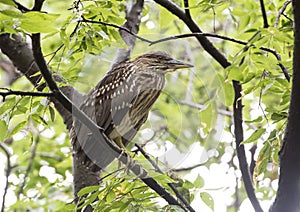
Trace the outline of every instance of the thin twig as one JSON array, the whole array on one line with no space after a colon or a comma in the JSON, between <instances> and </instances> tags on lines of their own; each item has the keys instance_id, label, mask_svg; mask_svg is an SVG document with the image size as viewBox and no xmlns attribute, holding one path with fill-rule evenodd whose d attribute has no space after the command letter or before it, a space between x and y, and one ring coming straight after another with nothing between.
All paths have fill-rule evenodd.
<instances>
[{"instance_id":1,"label":"thin twig","mask_svg":"<svg viewBox=\"0 0 300 212\"><path fill-rule=\"evenodd\" d=\"M183 34L172 36L156 40L153 41L142 37L132 32L126 28L117 25L99 21L88 20L83 17L81 18L84 19L79 21L82 22L101 24L107 26L109 26L123 30L141 40L142 41L149 43L150 46L156 44L167 41L172 40L183 38L194 37L200 36L207 37L212 37L216 38L233 42L242 45L248 45L249 43L248 42L232 38L225 36L212 33L208 33L198 32ZM285 67L281 62L281 58L279 54L274 50L266 47L260 47L261 50L272 53L275 56L278 61L278 65L281 69L285 77L289 82L290 80L290 76L287 69ZM251 46L255 46L254 44L250 44L250 47Z\"/></svg>"},{"instance_id":2,"label":"thin twig","mask_svg":"<svg viewBox=\"0 0 300 212\"><path fill-rule=\"evenodd\" d=\"M1 212L4 212L5 204L5 200L8 189L9 183L8 179L12 169L10 158L10 154L8 150L1 141L0 144L0 148L2 149L6 156L7 161L6 176L5 185L3 194L2 199L2 205Z\"/></svg>"},{"instance_id":3,"label":"thin twig","mask_svg":"<svg viewBox=\"0 0 300 212\"><path fill-rule=\"evenodd\" d=\"M189 167L185 167L181 168L173 169L170 171L176 172L189 171L198 167L202 166L204 163L200 163Z\"/></svg>"},{"instance_id":4,"label":"thin twig","mask_svg":"<svg viewBox=\"0 0 300 212\"><path fill-rule=\"evenodd\" d=\"M49 97L53 96L53 93L51 92L48 93L44 92L38 92L22 91L16 91L6 88L0 88L0 90L7 90L7 92L0 92L0 94L5 100L6 96L13 95L23 96L27 96L44 97Z\"/></svg>"},{"instance_id":5,"label":"thin twig","mask_svg":"<svg viewBox=\"0 0 300 212\"><path fill-rule=\"evenodd\" d=\"M194 37L198 35L204 36L207 37L212 37L216 38L233 42L238 44L243 45L256 46L253 44L248 45L250 44L248 42L232 38L225 36L212 33L186 33L188 34L184 34L172 36L160 39L152 42L150 45L152 45L163 42L167 41L181 38ZM290 76L287 69L286 68L281 62L281 57L275 50L265 47L260 47L259 49L270 53L274 55L278 61L278 65L281 69L285 77L289 82L290 80Z\"/></svg>"},{"instance_id":6,"label":"thin twig","mask_svg":"<svg viewBox=\"0 0 300 212\"><path fill-rule=\"evenodd\" d=\"M176 196L185 206L189 211L194 212L196 212L195 211L185 199L179 192L173 183L168 183L169 186L173 191L176 195ZM151 164L155 169L156 172L163 174L162 170L159 167L150 157L138 144L135 144L135 145L142 154Z\"/></svg>"},{"instance_id":7,"label":"thin twig","mask_svg":"<svg viewBox=\"0 0 300 212\"><path fill-rule=\"evenodd\" d=\"M78 21L81 22L90 23L101 24L105 26L110 26L116 28L120 30L122 30L128 33L141 40L142 41L149 43L152 43L152 41L144 38L132 32L126 28L121 26L119 26L115 24L108 23L100 21L95 21L86 19L82 16L80 17L83 19Z\"/></svg>"},{"instance_id":8,"label":"thin twig","mask_svg":"<svg viewBox=\"0 0 300 212\"><path fill-rule=\"evenodd\" d=\"M260 4L263 18L264 25L263 26L264 28L268 28L269 26L266 12L264 2L264 0L260 0Z\"/></svg>"},{"instance_id":9,"label":"thin twig","mask_svg":"<svg viewBox=\"0 0 300 212\"><path fill-rule=\"evenodd\" d=\"M274 27L277 28L278 26L281 15L283 15L284 12L287 7L287 6L293 1L289 0L287 1L286 1L282 7L280 9L277 16L276 17L275 24L274 22Z\"/></svg>"},{"instance_id":10,"label":"thin twig","mask_svg":"<svg viewBox=\"0 0 300 212\"><path fill-rule=\"evenodd\" d=\"M24 175L23 180L17 193L17 198L19 199L21 194L23 193L23 190L28 176L32 167L36 154L37 146L40 140L40 138L38 134L37 137L31 148L31 155L29 159L29 163L28 164Z\"/></svg>"},{"instance_id":11,"label":"thin twig","mask_svg":"<svg viewBox=\"0 0 300 212\"><path fill-rule=\"evenodd\" d=\"M151 42L150 45L152 45L163 42L171 40L173 40L181 38L185 38L198 36L211 37L217 38L229 41L243 45L247 45L248 44L247 42L232 38L225 36L212 33L202 33L195 32L197 33L191 33L183 34L172 36L167 37L153 41L149 41Z\"/></svg>"},{"instance_id":12,"label":"thin twig","mask_svg":"<svg viewBox=\"0 0 300 212\"><path fill-rule=\"evenodd\" d=\"M198 104L193 102L185 101L179 101L179 104L188 106L195 109L202 110L206 108L206 106L204 105ZM221 115L227 116L231 117L233 115L232 112L220 109L217 109L217 112Z\"/></svg>"}]
</instances>

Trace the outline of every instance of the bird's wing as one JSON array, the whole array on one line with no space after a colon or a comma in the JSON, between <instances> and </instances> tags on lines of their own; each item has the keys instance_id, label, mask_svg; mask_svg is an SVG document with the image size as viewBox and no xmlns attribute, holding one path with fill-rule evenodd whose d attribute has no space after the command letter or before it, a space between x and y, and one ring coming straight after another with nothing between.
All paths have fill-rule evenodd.
<instances>
[{"instance_id":1,"label":"bird's wing","mask_svg":"<svg viewBox=\"0 0 300 212\"><path fill-rule=\"evenodd\" d=\"M111 82L117 82L116 79L123 79L118 74L121 72L113 71L115 72L108 73L91 92L87 95L87 99L81 105L81 110L95 122L100 127L104 129L104 133L108 136L112 131L114 129L115 125L120 123L124 116L128 113L130 105L134 95L134 92L127 92L129 95L124 95L120 92L125 91L127 85L124 80L124 83L119 82L117 85L112 86ZM87 156L93 163L97 164L100 168L104 168L113 161L118 154L112 150L106 142L99 139L101 137L100 132L92 132L78 120L75 120L73 128L76 135L77 140L73 142L76 151L83 152L82 156ZM110 87L105 87L106 85L110 85Z\"/></svg>"}]
</instances>

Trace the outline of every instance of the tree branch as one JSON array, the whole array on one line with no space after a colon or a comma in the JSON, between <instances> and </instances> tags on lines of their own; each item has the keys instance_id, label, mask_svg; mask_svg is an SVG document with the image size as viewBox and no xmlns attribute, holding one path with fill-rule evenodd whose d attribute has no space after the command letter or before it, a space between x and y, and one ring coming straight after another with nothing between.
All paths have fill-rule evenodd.
<instances>
[{"instance_id":1,"label":"tree branch","mask_svg":"<svg viewBox=\"0 0 300 212\"><path fill-rule=\"evenodd\" d=\"M23 192L24 187L28 176L32 167L34 160L34 159L36 155L37 146L40 140L40 138L38 134L37 137L34 142L32 146L30 151L31 153L31 155L29 159L29 163L28 164L24 175L23 180L21 183L21 184L17 193L17 198L20 199L20 196Z\"/></svg>"},{"instance_id":2,"label":"tree branch","mask_svg":"<svg viewBox=\"0 0 300 212\"><path fill-rule=\"evenodd\" d=\"M168 183L169 186L173 191L176 195L176 196L185 206L189 211L194 212L196 212L195 211L185 199L179 192L173 183ZM159 167L150 157L138 144L135 144L135 148L136 146L138 149L142 154L151 164L155 169L155 171L161 174L163 174L162 170Z\"/></svg>"},{"instance_id":3,"label":"tree branch","mask_svg":"<svg viewBox=\"0 0 300 212\"><path fill-rule=\"evenodd\" d=\"M202 46L205 45L206 49L210 54L213 57L224 67L230 66L229 65L225 63L228 62L226 59L212 44L206 37L212 37L221 39L233 42L239 44L244 45L248 45L249 43L248 42L225 36L212 33L203 33L199 28L199 32L196 32L171 36L164 38L152 41L142 37L129 30L126 28L113 24L103 22L99 21L88 20L83 17L82 16L83 20L80 22L84 22L102 24L106 26L110 26L116 28L117 28L122 31L123 30L125 31L134 37L139 39L142 41L149 43L150 46L156 44L167 41L176 39L192 37L196 37ZM281 57L275 50L265 47L260 47L259 49L270 53L274 55L278 61L278 65L281 69L285 77L289 82L290 80L290 76L287 69L286 68L281 62ZM255 46L254 44L250 44L250 46ZM124 58L120 59L124 61ZM225 58L226 62L224 62ZM116 62L120 62L122 61L118 61ZM202 43L200 41L201 39ZM164 1L166 0L161 0Z\"/></svg>"},{"instance_id":4,"label":"tree branch","mask_svg":"<svg viewBox=\"0 0 300 212\"><path fill-rule=\"evenodd\" d=\"M22 12L28 12L31 10L27 8L26 7L14 0L13 1L16 5L19 11L20 10Z\"/></svg>"},{"instance_id":5,"label":"tree branch","mask_svg":"<svg viewBox=\"0 0 300 212\"><path fill-rule=\"evenodd\" d=\"M163 42L167 41L181 38L194 37L198 35L204 36L207 37L212 37L228 41L236 43L242 45L249 45L249 43L248 42L225 36L212 33L186 33L188 34L183 34L172 36L153 41L151 41L150 45L152 45ZM278 62L278 65L281 69L285 77L289 82L290 80L290 76L287 69L286 68L281 62L281 56L273 49L272 49L265 47L259 47L259 49L272 54L275 56ZM250 44L250 46L255 46L254 44Z\"/></svg>"},{"instance_id":6,"label":"tree branch","mask_svg":"<svg viewBox=\"0 0 300 212\"><path fill-rule=\"evenodd\" d=\"M10 86L11 85L20 77L20 73L18 73L15 67L12 63L12 62L6 59L4 59L0 54L0 67L5 73L6 71L5 77L5 81L4 85L6 86Z\"/></svg>"},{"instance_id":7,"label":"tree branch","mask_svg":"<svg viewBox=\"0 0 300 212\"><path fill-rule=\"evenodd\" d=\"M201 29L198 26L194 21L188 18L185 14L185 12L174 3L168 0L154 0L155 2L163 7L176 16L184 22L191 31L191 32L196 33L202 33ZM213 44L205 37L200 35L195 36L204 49L205 50L223 67L225 68L229 66L230 64L221 52L217 50Z\"/></svg>"},{"instance_id":8,"label":"tree branch","mask_svg":"<svg viewBox=\"0 0 300 212\"><path fill-rule=\"evenodd\" d=\"M232 81L235 93L234 103L233 104L233 111L235 131L235 137L237 149L237 153L240 165L240 168L243 174L242 176L244 181L245 187L248 186L246 189L248 197L256 211L262 211L261 207L256 197L252 183L249 173L247 161L246 160L244 146L240 144L243 139L243 129L242 125L243 121L242 118L242 107L241 96L242 88L240 83L236 81ZM172 2L168 0L155 0L155 2L159 4L163 7L172 13L184 22L193 33L202 33L202 32L196 23L192 20L188 18L182 10L182 9ZM218 50L213 45L206 37L199 35L195 36L204 49L224 68L225 68L231 65L227 60L223 54Z\"/></svg>"},{"instance_id":9,"label":"tree branch","mask_svg":"<svg viewBox=\"0 0 300 212\"><path fill-rule=\"evenodd\" d=\"M45 83L40 84L42 76L39 74L39 68L34 60L33 54L31 48L25 43L21 37L17 35L1 34L0 37L0 48L3 53L9 58L20 72L24 74L29 81L35 86L38 91L42 91L45 87ZM73 122L71 113L66 110L54 97L50 100L53 101L57 110L62 117L68 129L70 129ZM61 87L61 91L63 91L65 95L80 102L83 98L83 95L76 91L73 87L68 85L68 86ZM55 80L58 82L63 82L63 80L56 75Z\"/></svg>"},{"instance_id":10,"label":"tree branch","mask_svg":"<svg viewBox=\"0 0 300 212\"><path fill-rule=\"evenodd\" d=\"M130 30L124 27L116 25L117 24L113 24L100 21L96 21L85 19L84 16L81 16L82 20L79 20L79 22L91 23L100 24L105 25L103 26L108 26L116 28L120 30L120 31L124 31L134 36L142 41L149 43L151 43L151 41L147 39L137 35Z\"/></svg>"},{"instance_id":11,"label":"tree branch","mask_svg":"<svg viewBox=\"0 0 300 212\"><path fill-rule=\"evenodd\" d=\"M192 19L189 8L189 1L188 0L184 0L184 5L185 9L184 7L185 13L187 17L188 18L192 20Z\"/></svg>"},{"instance_id":12,"label":"tree branch","mask_svg":"<svg viewBox=\"0 0 300 212\"><path fill-rule=\"evenodd\" d=\"M204 163L201 163L187 167L173 169L170 171L175 172L189 171L201 166L205 164Z\"/></svg>"},{"instance_id":13,"label":"tree branch","mask_svg":"<svg viewBox=\"0 0 300 212\"><path fill-rule=\"evenodd\" d=\"M252 182L251 175L250 177L249 169L245 153L244 145L240 143L243 141L243 127L242 125L243 121L242 114L242 110L243 106L242 105L241 94L242 88L241 84L237 81L233 81L234 88L235 94L233 106L234 110L234 124L235 126L234 131L236 142L237 155L239 162L240 169L242 173L242 177L244 182L245 187L248 197L252 204L256 212L263 212L263 211L256 197L254 188Z\"/></svg>"},{"instance_id":14,"label":"tree branch","mask_svg":"<svg viewBox=\"0 0 300 212\"><path fill-rule=\"evenodd\" d=\"M136 40L136 36L134 36L138 33L141 20L142 12L143 10L144 0L136 0L136 4L130 5L127 1L126 8L126 21L123 27L127 29L134 34L129 33L126 31L119 29L119 33L125 42L128 47L127 49L118 49L113 62L111 65L111 67L116 64L129 59L132 51L135 45Z\"/></svg>"},{"instance_id":15,"label":"tree branch","mask_svg":"<svg viewBox=\"0 0 300 212\"><path fill-rule=\"evenodd\" d=\"M49 97L53 96L53 93L39 92L22 91L15 91L10 89L4 88L0 88L0 90L8 90L5 92L0 92L0 94L3 98L5 101L6 96L13 95L23 96L27 96L44 97Z\"/></svg>"},{"instance_id":16,"label":"tree branch","mask_svg":"<svg viewBox=\"0 0 300 212\"><path fill-rule=\"evenodd\" d=\"M279 178L278 189L275 200L273 205L270 209L271 212L292 211L299 211L300 209L299 199L300 193L300 173L299 169L300 165L300 147L299 143L300 133L300 115L299 111L300 105L300 62L299 58L300 52L300 1L296 0L293 0L292 3L294 19L294 37L293 68L293 72L291 93L291 97L288 116L283 142L279 155L280 163L280 173Z\"/></svg>"},{"instance_id":17,"label":"tree branch","mask_svg":"<svg viewBox=\"0 0 300 212\"><path fill-rule=\"evenodd\" d=\"M206 106L204 105L198 104L193 102L185 101L179 101L179 104L188 106L195 109L201 110L205 109ZM232 112L226 110L218 109L217 112L221 115L227 116L231 117L233 115Z\"/></svg>"},{"instance_id":18,"label":"tree branch","mask_svg":"<svg viewBox=\"0 0 300 212\"><path fill-rule=\"evenodd\" d=\"M275 27L277 28L278 26L281 15L282 15L287 7L287 6L293 1L289 0L287 1L286 1L282 7L280 9L277 16L275 21L274 26Z\"/></svg>"},{"instance_id":19,"label":"tree branch","mask_svg":"<svg viewBox=\"0 0 300 212\"><path fill-rule=\"evenodd\" d=\"M0 149L2 149L6 156L7 160L6 174L6 178L5 183L4 192L2 198L2 207L1 212L4 212L5 206L5 200L9 184L8 179L9 176L11 172L12 168L10 158L10 154L8 150L1 141L0 144Z\"/></svg>"},{"instance_id":20,"label":"tree branch","mask_svg":"<svg viewBox=\"0 0 300 212\"><path fill-rule=\"evenodd\" d=\"M264 24L263 25L264 28L268 28L269 26L266 12L264 2L264 0L260 0L260 3L262 15Z\"/></svg>"}]
</instances>

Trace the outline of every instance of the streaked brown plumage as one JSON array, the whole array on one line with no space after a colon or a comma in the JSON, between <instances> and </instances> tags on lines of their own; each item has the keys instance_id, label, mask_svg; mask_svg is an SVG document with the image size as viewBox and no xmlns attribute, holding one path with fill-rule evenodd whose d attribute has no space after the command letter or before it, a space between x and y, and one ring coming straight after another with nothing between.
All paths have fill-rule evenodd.
<instances>
[{"instance_id":1,"label":"streaked brown plumage","mask_svg":"<svg viewBox=\"0 0 300 212\"><path fill-rule=\"evenodd\" d=\"M160 94L165 84L165 74L176 69L192 67L191 65L172 59L170 55L164 52L156 51L144 54L130 61L125 61L114 66L88 95L87 99L82 103L81 108L84 112L102 128L107 136L121 147L126 146L133 138L146 120L150 109ZM97 170L105 168L117 155L105 143L97 141L97 135L91 134L87 128L78 121L75 121L71 134L71 138L73 146L74 157L85 157L84 162L86 166L93 170Z\"/></svg>"}]
</instances>

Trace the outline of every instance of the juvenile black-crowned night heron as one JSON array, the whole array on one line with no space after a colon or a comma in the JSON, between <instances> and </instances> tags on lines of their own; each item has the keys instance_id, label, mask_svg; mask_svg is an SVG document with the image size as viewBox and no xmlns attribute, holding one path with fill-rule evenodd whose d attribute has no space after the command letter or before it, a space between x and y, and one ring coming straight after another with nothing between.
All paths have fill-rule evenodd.
<instances>
[{"instance_id":1,"label":"juvenile black-crowned night heron","mask_svg":"<svg viewBox=\"0 0 300 212\"><path fill-rule=\"evenodd\" d=\"M176 69L193 67L191 65L174 59L168 54L161 51L154 51L142 55L132 60L122 62L114 66L88 95L87 99L82 103L81 108L89 117L96 122L99 127L103 128L105 134L120 147L122 148L129 143L146 120L150 109L160 94L165 84L165 74L176 70ZM106 143L97 141L97 135L91 134L86 127L78 121L75 121L71 135L74 153L74 156L80 157L85 156L84 164L92 169L104 168L117 156Z\"/></svg>"}]
</instances>

